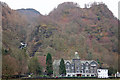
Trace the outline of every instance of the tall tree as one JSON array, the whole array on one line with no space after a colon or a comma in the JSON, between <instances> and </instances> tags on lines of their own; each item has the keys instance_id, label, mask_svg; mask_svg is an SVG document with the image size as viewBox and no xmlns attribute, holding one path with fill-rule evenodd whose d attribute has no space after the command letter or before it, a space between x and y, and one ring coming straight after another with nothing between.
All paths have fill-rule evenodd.
<instances>
[{"instance_id":1,"label":"tall tree","mask_svg":"<svg viewBox=\"0 0 120 80\"><path fill-rule=\"evenodd\" d=\"M33 74L38 75L42 74L42 69L39 62L38 61L37 57L33 57L30 61L28 66L30 74L31 73L35 73Z\"/></svg>"},{"instance_id":2,"label":"tall tree","mask_svg":"<svg viewBox=\"0 0 120 80\"><path fill-rule=\"evenodd\" d=\"M62 58L60 62L59 69L59 74L62 75L66 75L66 71L65 64L63 58Z\"/></svg>"},{"instance_id":3,"label":"tall tree","mask_svg":"<svg viewBox=\"0 0 120 80\"><path fill-rule=\"evenodd\" d=\"M27 63L28 56L26 52L26 49L25 48L21 50L18 50L18 55L17 53L16 58L18 62L18 74L20 75L27 72L27 68L26 67L28 66Z\"/></svg>"},{"instance_id":4,"label":"tall tree","mask_svg":"<svg viewBox=\"0 0 120 80\"><path fill-rule=\"evenodd\" d=\"M52 61L52 57L50 53L48 53L46 59L46 69L47 75L51 76L53 74L53 70Z\"/></svg>"},{"instance_id":5,"label":"tall tree","mask_svg":"<svg viewBox=\"0 0 120 80\"><path fill-rule=\"evenodd\" d=\"M111 75L116 73L118 71L112 67L109 67L108 70L108 75L110 75L111 77Z\"/></svg>"}]
</instances>

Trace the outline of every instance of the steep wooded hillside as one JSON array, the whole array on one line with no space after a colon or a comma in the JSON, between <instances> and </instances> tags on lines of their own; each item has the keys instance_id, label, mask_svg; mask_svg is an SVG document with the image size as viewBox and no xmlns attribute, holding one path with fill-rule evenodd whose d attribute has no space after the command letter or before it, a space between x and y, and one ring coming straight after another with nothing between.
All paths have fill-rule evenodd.
<instances>
[{"instance_id":1,"label":"steep wooded hillside","mask_svg":"<svg viewBox=\"0 0 120 80\"><path fill-rule=\"evenodd\" d=\"M74 56L74 52L78 52L81 59L86 59L90 60L92 59L98 61L101 66L101 67L105 68L112 67L117 70L118 60L118 45L117 47L118 41L118 19L114 17L112 13L105 4L101 3L98 4L94 3L89 8L85 7L86 8L80 8L78 4L71 2L66 2L61 4L57 6L57 8L52 11L51 11L49 15L42 15L37 11L33 9L24 9L14 10L10 9L8 5L2 3L2 18L3 26L2 24L3 32L3 62L4 60L6 64L12 64L13 60L15 63L9 67L8 71L12 70L14 65L17 65L14 69L14 70L11 74L17 74L26 73L28 68L27 61L32 58L30 57L37 56L46 56L47 53L51 53L53 60L56 59L62 59L60 58L68 59L72 59ZM19 48L21 40L22 41L26 43L27 43L27 47L25 49L21 49ZM6 68L7 65L4 64L3 67L4 72ZM15 70L18 68L20 68L20 71ZM8 58L10 60L5 60ZM4 74L9 74L5 72ZM22 65L21 68L19 65Z\"/></svg>"},{"instance_id":2,"label":"steep wooded hillside","mask_svg":"<svg viewBox=\"0 0 120 80\"><path fill-rule=\"evenodd\" d=\"M3 63L2 66L2 71L3 75L10 75L21 74L27 71L26 66L27 66L26 61L27 63L27 55L24 50L20 50L19 47L21 45L20 43L21 41L25 41L26 37L26 27L28 23L27 22L25 18L17 12L16 11L11 9L7 4L1 2L0 4L2 7L2 31L3 29L2 34L2 54L3 54L2 58L3 56L2 60L3 58L2 63Z\"/></svg>"},{"instance_id":3,"label":"steep wooded hillside","mask_svg":"<svg viewBox=\"0 0 120 80\"><path fill-rule=\"evenodd\" d=\"M50 34L53 32L52 29L53 25L50 26L49 24L44 22L43 26L42 25L41 23L38 23L42 26L39 26L39 28L37 28L38 26L37 25L31 35L36 34L35 36L32 36L32 45L30 49L30 54L43 55L44 55L49 52L52 54L55 59L61 58L62 57L66 59L72 59L72 55L73 56L75 51L78 51L79 55L80 55L81 59L90 59L99 60L105 65L109 66L111 65L112 67L114 62L114 67L117 66L117 50L118 52L117 46L118 22L118 20L113 16L112 12L108 9L106 5L102 3L96 4L95 3L89 8L79 8L77 4L70 2L66 2L61 4L48 15L47 18L54 22L55 26L56 30L53 34ZM46 35L46 34L51 35L48 37L44 37L43 39L43 35ZM51 31L47 31L47 30L41 27L46 27ZM50 33L47 32L52 32ZM41 41L42 39L42 43Z\"/></svg>"}]
</instances>

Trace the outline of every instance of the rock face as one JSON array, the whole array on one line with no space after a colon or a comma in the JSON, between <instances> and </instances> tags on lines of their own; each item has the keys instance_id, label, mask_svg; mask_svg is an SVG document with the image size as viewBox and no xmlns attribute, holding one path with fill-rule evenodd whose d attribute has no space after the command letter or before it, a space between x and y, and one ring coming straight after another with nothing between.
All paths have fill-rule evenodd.
<instances>
[{"instance_id":1,"label":"rock face","mask_svg":"<svg viewBox=\"0 0 120 80\"><path fill-rule=\"evenodd\" d=\"M118 38L118 19L113 16L112 12L108 9L106 5L102 3L97 4L93 4L90 8L81 8L77 6L79 5L71 2L66 2L66 3L59 4L57 8L50 12L50 14L45 16L40 14L39 12L33 9L25 9L13 10L8 7L8 5L2 4L3 9L2 7L3 12L2 16L3 26L2 25L3 31L3 50L6 51L7 49L8 54L13 56L17 55L17 51L19 51L18 46L20 46L20 41L22 41L28 44L27 47L27 51L28 55L32 57L36 55L43 56L44 56L48 53L52 53L53 59L58 59L62 58L67 59L72 59L75 51L77 51L81 59L94 60L98 61L101 64L106 64L106 66L102 66L102 67L111 66L117 69L118 54L118 50L117 46L118 42L117 36Z\"/></svg>"}]
</instances>

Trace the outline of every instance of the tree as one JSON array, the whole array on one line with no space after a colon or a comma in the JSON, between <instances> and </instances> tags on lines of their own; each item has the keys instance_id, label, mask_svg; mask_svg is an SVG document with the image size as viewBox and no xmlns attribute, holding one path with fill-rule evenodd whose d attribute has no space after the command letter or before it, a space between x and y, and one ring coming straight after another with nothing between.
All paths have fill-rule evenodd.
<instances>
[{"instance_id":1,"label":"tree","mask_svg":"<svg viewBox=\"0 0 120 80\"><path fill-rule=\"evenodd\" d=\"M42 68L39 62L38 61L37 57L32 57L34 58L31 58L28 66L30 74L31 73L35 73L33 74L38 75L42 74Z\"/></svg>"},{"instance_id":2,"label":"tree","mask_svg":"<svg viewBox=\"0 0 120 80\"><path fill-rule=\"evenodd\" d=\"M97 63L98 63L100 68L102 68L102 64L99 59L97 59Z\"/></svg>"},{"instance_id":3,"label":"tree","mask_svg":"<svg viewBox=\"0 0 120 80\"><path fill-rule=\"evenodd\" d=\"M65 64L63 58L62 58L60 62L59 69L59 74L62 75L66 75L66 71Z\"/></svg>"},{"instance_id":4,"label":"tree","mask_svg":"<svg viewBox=\"0 0 120 80\"><path fill-rule=\"evenodd\" d=\"M17 74L18 64L17 60L13 57L12 57L9 55L3 55L2 62L3 62L2 65L2 75L8 77L14 75L16 75Z\"/></svg>"},{"instance_id":5,"label":"tree","mask_svg":"<svg viewBox=\"0 0 120 80\"><path fill-rule=\"evenodd\" d=\"M27 66L28 62L27 63L28 56L26 52L26 49L21 49L23 50L19 50L17 56L16 54L16 58L18 62L18 75L20 75L27 72L27 68L26 68L28 65Z\"/></svg>"},{"instance_id":6,"label":"tree","mask_svg":"<svg viewBox=\"0 0 120 80\"><path fill-rule=\"evenodd\" d=\"M46 59L46 69L47 75L51 76L53 74L53 70L52 61L52 57L50 53L48 53Z\"/></svg>"},{"instance_id":7,"label":"tree","mask_svg":"<svg viewBox=\"0 0 120 80\"><path fill-rule=\"evenodd\" d=\"M91 60L92 58L92 53L90 51L88 54L88 60Z\"/></svg>"},{"instance_id":8,"label":"tree","mask_svg":"<svg viewBox=\"0 0 120 80\"><path fill-rule=\"evenodd\" d=\"M112 67L109 67L108 71L108 75L110 75L111 77L111 75L116 73L118 71Z\"/></svg>"}]
</instances>

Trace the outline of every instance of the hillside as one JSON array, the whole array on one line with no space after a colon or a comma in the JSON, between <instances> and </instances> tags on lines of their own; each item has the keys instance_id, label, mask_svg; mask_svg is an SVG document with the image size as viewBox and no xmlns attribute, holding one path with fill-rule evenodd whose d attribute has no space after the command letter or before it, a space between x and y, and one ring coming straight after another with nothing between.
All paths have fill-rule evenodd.
<instances>
[{"instance_id":1,"label":"hillside","mask_svg":"<svg viewBox=\"0 0 120 80\"><path fill-rule=\"evenodd\" d=\"M39 12L34 9L30 8L26 9L21 9L15 10L22 15L25 15L28 20L28 21L33 22L35 22L35 19L41 15Z\"/></svg>"},{"instance_id":2,"label":"hillside","mask_svg":"<svg viewBox=\"0 0 120 80\"><path fill-rule=\"evenodd\" d=\"M84 60L85 59L91 60L92 59L98 61L99 61L103 68L114 67L112 68L117 69L118 57L118 48L117 43L118 45L118 38L117 40L118 34L118 19L113 16L112 12L108 9L106 5L102 3L97 4L93 3L90 8L81 8L75 3L70 2L67 2L60 4L57 8L50 12L50 14L46 16L42 15L37 11L33 9L24 9L14 10L10 9L8 5L2 4L3 13L2 17L3 23L2 29L3 27L3 54L5 58L3 58L5 62L10 64L12 64L12 62L9 63L9 60L5 60L7 58L11 60L16 62L16 64L11 65L11 69L12 69L14 65L21 65L22 63L22 66L26 67L26 69L21 68L21 73L25 73L23 72L27 70L27 65L25 65L30 58L34 56L44 56L48 53L52 53L53 60L56 59L62 59L60 58L68 59L72 59L74 55L75 50L79 53L80 58ZM20 43L22 41L26 43L27 43L27 47L23 50L19 49ZM23 60L21 63L21 59ZM15 70L13 73L16 72ZM15 66L18 67L20 66Z\"/></svg>"},{"instance_id":3,"label":"hillside","mask_svg":"<svg viewBox=\"0 0 120 80\"><path fill-rule=\"evenodd\" d=\"M3 58L2 63L2 69L3 75L12 75L17 74L22 72L22 73L26 70L21 69L23 70L20 69L20 64L22 68L23 67L22 65L24 64L24 67L26 66L25 63L25 56L21 54L25 54L23 53L25 52L19 49L20 43L21 41L25 41L26 37L26 27L28 24L25 18L23 17L25 16L22 16L17 12L16 11L11 9L7 4L1 2L0 5L2 5L2 31L3 29L2 34L2 54L3 54L2 58L3 56L2 60ZM22 63L21 65L21 61L18 60L22 59ZM19 67L20 71L18 69ZM26 69L26 68L23 68L25 69Z\"/></svg>"},{"instance_id":4,"label":"hillside","mask_svg":"<svg viewBox=\"0 0 120 80\"><path fill-rule=\"evenodd\" d=\"M117 25L118 20L114 17L112 13L107 7L105 4L100 4L98 5L94 4L89 8L80 8L75 4L71 2L67 2L69 3L65 3L58 5L58 7L51 12L47 17L48 18L55 22L56 25L55 26L56 31L53 33L52 28L54 26L47 24L49 23L40 24L39 28L35 27L35 31L32 32L32 35L35 34L35 36L32 36L32 41L30 41L31 46L32 45L30 49L30 54L43 55L47 54L49 52L53 55L54 59L59 59L62 57L65 59L72 59L72 55L73 56L75 51L78 51L79 55L80 55L81 59L91 59L98 60L98 59L104 64L109 66L111 65L112 67L114 62L114 67L117 66L117 50L118 52L117 45L117 37L118 31L117 33L118 23ZM44 36L43 35L48 35L48 37ZM50 30L50 33L48 33L49 31L47 30Z\"/></svg>"}]
</instances>

